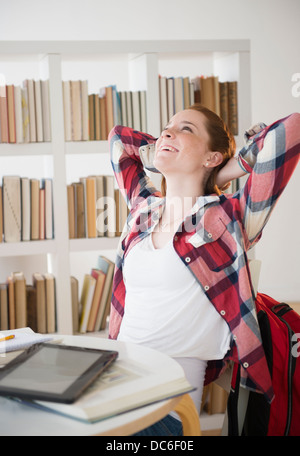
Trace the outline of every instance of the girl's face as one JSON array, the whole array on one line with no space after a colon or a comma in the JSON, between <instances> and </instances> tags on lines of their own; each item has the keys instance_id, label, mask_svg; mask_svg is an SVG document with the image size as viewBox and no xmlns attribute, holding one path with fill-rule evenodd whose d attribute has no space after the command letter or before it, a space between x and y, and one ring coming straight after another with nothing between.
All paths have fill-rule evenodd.
<instances>
[{"instance_id":1,"label":"girl's face","mask_svg":"<svg viewBox=\"0 0 300 456\"><path fill-rule=\"evenodd\" d=\"M167 174L171 172L187 174L198 173L204 167L209 155L209 136L206 129L205 123L206 119L203 114L194 110L187 109L178 113L172 117L170 121L161 134L156 143L156 149L154 163L155 167L163 174Z\"/></svg>"}]
</instances>

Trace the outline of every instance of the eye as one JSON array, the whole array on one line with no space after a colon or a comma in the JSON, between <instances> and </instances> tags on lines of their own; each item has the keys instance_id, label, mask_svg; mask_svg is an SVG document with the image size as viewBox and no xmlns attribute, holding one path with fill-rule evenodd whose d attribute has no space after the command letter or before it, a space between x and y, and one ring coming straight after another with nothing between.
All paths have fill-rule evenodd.
<instances>
[{"instance_id":1,"label":"eye","mask_svg":"<svg viewBox=\"0 0 300 456\"><path fill-rule=\"evenodd\" d=\"M193 132L191 128L189 126L185 126L181 129L192 133Z\"/></svg>"}]
</instances>

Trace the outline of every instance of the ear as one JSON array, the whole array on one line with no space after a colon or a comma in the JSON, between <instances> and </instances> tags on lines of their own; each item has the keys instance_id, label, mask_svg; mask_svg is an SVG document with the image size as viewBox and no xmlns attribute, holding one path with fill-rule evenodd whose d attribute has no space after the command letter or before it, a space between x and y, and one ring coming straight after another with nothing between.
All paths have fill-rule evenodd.
<instances>
[{"instance_id":1,"label":"ear","mask_svg":"<svg viewBox=\"0 0 300 456\"><path fill-rule=\"evenodd\" d=\"M206 166L210 168L216 167L216 166L220 165L223 161L223 154L217 151L213 151L215 152L209 152L209 154L206 161Z\"/></svg>"}]
</instances>

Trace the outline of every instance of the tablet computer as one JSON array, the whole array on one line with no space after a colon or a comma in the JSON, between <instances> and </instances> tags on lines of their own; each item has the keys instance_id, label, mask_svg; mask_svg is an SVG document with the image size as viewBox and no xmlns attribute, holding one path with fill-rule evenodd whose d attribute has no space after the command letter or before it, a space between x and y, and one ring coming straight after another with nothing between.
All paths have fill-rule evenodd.
<instances>
[{"instance_id":1,"label":"tablet computer","mask_svg":"<svg viewBox=\"0 0 300 456\"><path fill-rule=\"evenodd\" d=\"M17 397L21 399L38 400L66 403L72 403L76 401L85 390L118 356L118 352L114 351L102 350L55 344L42 343L33 346L26 350L0 370L0 395L4 396Z\"/></svg>"}]
</instances>

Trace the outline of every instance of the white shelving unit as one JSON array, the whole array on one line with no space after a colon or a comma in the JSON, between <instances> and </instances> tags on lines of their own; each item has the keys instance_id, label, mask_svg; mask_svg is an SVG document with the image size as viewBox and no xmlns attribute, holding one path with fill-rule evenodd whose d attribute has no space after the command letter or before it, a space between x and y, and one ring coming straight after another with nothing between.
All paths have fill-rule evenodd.
<instances>
[{"instance_id":1,"label":"white shelving unit","mask_svg":"<svg viewBox=\"0 0 300 456\"><path fill-rule=\"evenodd\" d=\"M72 78L65 78L62 73L62 69L68 67L70 61L83 60L96 64L94 77L101 73L101 65L110 65L110 59L120 59L127 69L127 73L120 71L118 78L125 78L128 82L127 90L147 90L147 103L148 133L158 137L160 132L158 75L172 66L167 62L176 60L181 75L193 77L202 74L201 63L205 61L206 68L210 73L219 75L220 80L238 80L238 92L239 130L241 134L236 141L240 145L243 132L251 123L250 73L250 44L248 40L204 40L168 41L150 40L148 41L82 41L16 42L12 41L0 42L0 61L5 62L4 70L14 62L32 60L34 56L38 57L39 78L50 80L50 98L52 139L51 143L9 144L0 144L0 164L10 160L26 159L33 156L43 160L45 169L53 178L55 239L51 241L34 241L15 244L5 243L0 244L0 271L4 271L3 275L10 273L10 263L7 259L14 258L24 266L24 261L32 274L32 258L37 255L46 257L47 268L55 274L57 299L57 324L59 333L72 334L70 279L73 269L71 255L116 250L118 238L75 239L68 240L67 200L66 188L68 171L76 157L84 164L88 160L95 163L100 158L108 164L108 141L72 142L65 142L64 135L62 80ZM196 64L199 68L199 74L190 73ZM99 79L98 89L107 83ZM5 174L5 166L1 166L1 177ZM24 74L21 79L30 78L30 74ZM72 79L83 79L75 74ZM12 83L8 74L6 83ZM179 59L184 59L181 67ZM95 166L90 168L95 172ZM5 281L4 275L0 280Z\"/></svg>"}]
</instances>

